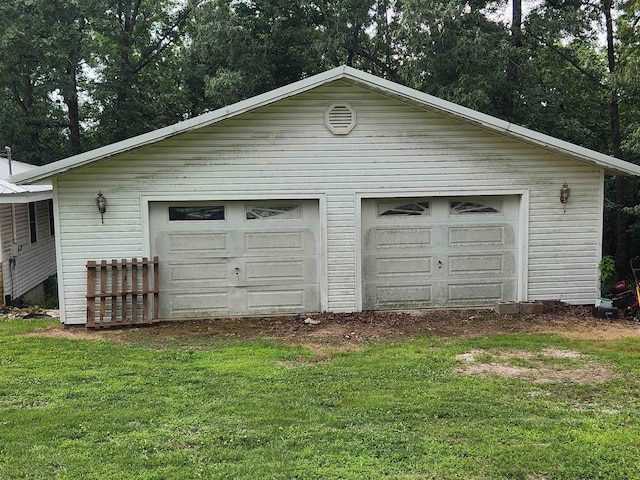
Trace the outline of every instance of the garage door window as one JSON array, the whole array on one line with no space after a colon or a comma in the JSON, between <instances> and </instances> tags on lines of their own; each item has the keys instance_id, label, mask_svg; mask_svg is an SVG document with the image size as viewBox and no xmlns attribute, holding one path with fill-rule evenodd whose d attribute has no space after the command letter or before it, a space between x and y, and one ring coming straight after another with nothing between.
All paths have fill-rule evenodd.
<instances>
[{"instance_id":1,"label":"garage door window","mask_svg":"<svg viewBox=\"0 0 640 480\"><path fill-rule=\"evenodd\" d=\"M490 205L473 202L466 201L462 202L458 201L451 201L450 204L450 211L452 215L481 214L501 213L501 204Z\"/></svg>"},{"instance_id":2,"label":"garage door window","mask_svg":"<svg viewBox=\"0 0 640 480\"><path fill-rule=\"evenodd\" d=\"M402 204L404 205L391 204L387 202L382 202L378 204L378 211L380 216L407 216L430 215L430 211L429 202L421 202Z\"/></svg>"},{"instance_id":3,"label":"garage door window","mask_svg":"<svg viewBox=\"0 0 640 480\"><path fill-rule=\"evenodd\" d=\"M182 206L178 207L169 207L169 221L208 221L225 220L225 210L224 206Z\"/></svg>"},{"instance_id":4,"label":"garage door window","mask_svg":"<svg viewBox=\"0 0 640 480\"><path fill-rule=\"evenodd\" d=\"M300 205L263 205L259 206L248 206L246 213L246 220L253 220L277 217L280 219L301 219L301 212Z\"/></svg>"}]
</instances>

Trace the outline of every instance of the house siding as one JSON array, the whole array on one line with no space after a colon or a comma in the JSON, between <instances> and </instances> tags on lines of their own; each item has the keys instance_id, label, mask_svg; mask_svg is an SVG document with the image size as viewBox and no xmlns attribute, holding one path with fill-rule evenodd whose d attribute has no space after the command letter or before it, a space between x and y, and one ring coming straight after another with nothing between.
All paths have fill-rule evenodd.
<instances>
[{"instance_id":1,"label":"house siding","mask_svg":"<svg viewBox=\"0 0 640 480\"><path fill-rule=\"evenodd\" d=\"M11 204L0 204L0 228L2 232L2 257L3 263L2 274L4 295L9 295L12 299L16 299L40 284L50 276L56 274L55 236L50 235L48 201L35 201L36 214L37 241L31 244L28 214L28 203L14 204L17 247L13 248L13 232L12 209ZM15 267L10 267L10 258L15 255Z\"/></svg>"},{"instance_id":2,"label":"house siding","mask_svg":"<svg viewBox=\"0 0 640 480\"><path fill-rule=\"evenodd\" d=\"M439 196L473 194L522 193L527 203L523 244L527 246L522 300L558 299L574 303L592 303L597 291L597 264L600 257L603 170L487 130L337 80L329 84L251 112L60 176L56 180L61 230L61 270L65 293L63 319L66 323L84 323L87 260L140 257L150 253L144 198L175 200L183 198L222 199L282 198L292 195L323 198L326 203L326 309L334 312L358 310L359 198L382 196ZM336 102L347 102L357 111L357 125L349 135L333 135L324 125L324 109ZM102 225L94 199L101 190L109 202ZM572 188L566 214L559 201L559 189L565 181Z\"/></svg>"}]
</instances>

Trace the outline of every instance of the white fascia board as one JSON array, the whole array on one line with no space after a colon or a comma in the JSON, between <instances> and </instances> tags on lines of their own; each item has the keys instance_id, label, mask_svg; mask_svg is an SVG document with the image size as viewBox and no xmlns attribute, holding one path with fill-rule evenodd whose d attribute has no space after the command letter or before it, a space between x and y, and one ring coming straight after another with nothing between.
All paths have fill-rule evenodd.
<instances>
[{"instance_id":1,"label":"white fascia board","mask_svg":"<svg viewBox=\"0 0 640 480\"><path fill-rule=\"evenodd\" d=\"M510 123L505 121L448 101L390 81L349 67L345 67L345 72L346 76L351 77L362 87L368 88L374 87L396 97L400 97L412 103L418 103L424 106L432 108L450 116L466 120L473 123L482 124L493 124L497 128L505 130L509 127Z\"/></svg>"},{"instance_id":2,"label":"white fascia board","mask_svg":"<svg viewBox=\"0 0 640 480\"><path fill-rule=\"evenodd\" d=\"M347 66L341 66L220 109L144 134L109 145L18 174L14 175L12 181L19 184L33 184L86 165L148 145L164 140L173 136L207 126L272 103L299 94L335 80L344 79L360 86L438 111L459 120L478 125L484 128L543 147L563 155L567 155L604 169L609 174L640 175L640 167L630 163L512 124L508 122L456 104Z\"/></svg>"},{"instance_id":3,"label":"white fascia board","mask_svg":"<svg viewBox=\"0 0 640 480\"><path fill-rule=\"evenodd\" d=\"M551 136L522 127L503 120L401 85L349 67L345 67L345 74L354 79L356 84L362 82L361 86L381 90L397 98L399 97L414 104L418 103L447 115L461 120L539 146L565 156L569 156L604 169L607 174L615 175L619 174L624 175L640 176L640 166L556 138Z\"/></svg>"},{"instance_id":4,"label":"white fascia board","mask_svg":"<svg viewBox=\"0 0 640 480\"><path fill-rule=\"evenodd\" d=\"M556 152L560 154L573 157L585 162L604 169L606 174L611 175L621 175L640 176L640 166L566 141L516 125L511 124L506 132L513 136L536 144Z\"/></svg>"},{"instance_id":5,"label":"white fascia board","mask_svg":"<svg viewBox=\"0 0 640 480\"><path fill-rule=\"evenodd\" d=\"M0 195L11 194L18 194L27 192L26 188L25 188L6 181L0 180Z\"/></svg>"},{"instance_id":6,"label":"white fascia board","mask_svg":"<svg viewBox=\"0 0 640 480\"><path fill-rule=\"evenodd\" d=\"M12 181L18 184L32 184L86 165L145 146L167 139L171 137L207 126L289 97L293 96L334 80L341 77L347 67L339 67L325 72L231 105L178 123L90 151L39 167L23 173L13 175Z\"/></svg>"},{"instance_id":7,"label":"white fascia board","mask_svg":"<svg viewBox=\"0 0 640 480\"><path fill-rule=\"evenodd\" d=\"M42 200L51 199L53 195L51 185L40 185L20 186L10 182L0 179L0 204L25 203Z\"/></svg>"},{"instance_id":8,"label":"white fascia board","mask_svg":"<svg viewBox=\"0 0 640 480\"><path fill-rule=\"evenodd\" d=\"M45 200L53 199L53 194L51 190L46 191L34 192L26 192L0 195L0 204L23 204Z\"/></svg>"}]
</instances>

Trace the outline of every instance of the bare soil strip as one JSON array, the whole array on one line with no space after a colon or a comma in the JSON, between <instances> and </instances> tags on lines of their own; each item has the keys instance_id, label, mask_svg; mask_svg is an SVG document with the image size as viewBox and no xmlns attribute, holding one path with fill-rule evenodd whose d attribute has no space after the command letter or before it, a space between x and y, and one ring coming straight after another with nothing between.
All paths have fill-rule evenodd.
<instances>
[{"instance_id":1,"label":"bare soil strip","mask_svg":"<svg viewBox=\"0 0 640 480\"><path fill-rule=\"evenodd\" d=\"M601 339L605 340L629 337L640 337L640 324L622 319L611 320L594 318L589 307L571 306L557 302L547 307L545 313L538 315L499 315L489 309L457 309L324 314L252 317L234 317L191 320L169 321L147 326L97 330L88 330L83 327L70 327L54 326L31 333L37 335L63 338L136 342L136 331L143 333L146 340L178 339L196 336L229 339L255 339L259 338L276 339L288 344L325 346L349 349L359 345L384 341L399 341L420 336L451 337L465 337L517 333L552 333L575 339Z\"/></svg>"}]
</instances>

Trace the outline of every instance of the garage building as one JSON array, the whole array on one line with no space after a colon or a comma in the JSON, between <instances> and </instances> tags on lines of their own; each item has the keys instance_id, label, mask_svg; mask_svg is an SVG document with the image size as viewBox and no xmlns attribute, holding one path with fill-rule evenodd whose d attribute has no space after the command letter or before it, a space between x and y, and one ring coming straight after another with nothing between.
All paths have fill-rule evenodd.
<instances>
[{"instance_id":1,"label":"garage building","mask_svg":"<svg viewBox=\"0 0 640 480\"><path fill-rule=\"evenodd\" d=\"M497 301L559 300L577 304L593 303L598 293L598 263L600 259L605 175L639 175L638 166L517 126L348 67L340 67L250 99L159 130L16 175L14 180L21 183L53 182L62 322L69 324L86 323L87 261L159 257L159 317L171 318L326 311L330 312L493 305ZM98 192L108 201L102 215L95 206ZM565 203L560 201L562 187L569 195Z\"/></svg>"}]
</instances>

